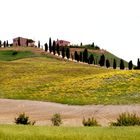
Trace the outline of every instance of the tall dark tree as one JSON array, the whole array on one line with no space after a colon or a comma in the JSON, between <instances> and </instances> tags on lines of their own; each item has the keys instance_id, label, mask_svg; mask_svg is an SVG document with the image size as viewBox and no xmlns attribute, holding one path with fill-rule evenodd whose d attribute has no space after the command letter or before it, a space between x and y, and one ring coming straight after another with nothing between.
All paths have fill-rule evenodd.
<instances>
[{"instance_id":1,"label":"tall dark tree","mask_svg":"<svg viewBox=\"0 0 140 140\"><path fill-rule=\"evenodd\" d=\"M106 67L109 68L110 66L110 62L107 58L106 63Z\"/></svg>"},{"instance_id":2,"label":"tall dark tree","mask_svg":"<svg viewBox=\"0 0 140 140\"><path fill-rule=\"evenodd\" d=\"M63 46L62 51L62 58L66 58L65 57L66 52L65 54L65 48Z\"/></svg>"},{"instance_id":3,"label":"tall dark tree","mask_svg":"<svg viewBox=\"0 0 140 140\"><path fill-rule=\"evenodd\" d=\"M6 41L4 41L3 43L4 49L6 46Z\"/></svg>"},{"instance_id":4,"label":"tall dark tree","mask_svg":"<svg viewBox=\"0 0 140 140\"><path fill-rule=\"evenodd\" d=\"M27 39L26 41L26 45L27 47L29 43L29 39Z\"/></svg>"},{"instance_id":5,"label":"tall dark tree","mask_svg":"<svg viewBox=\"0 0 140 140\"><path fill-rule=\"evenodd\" d=\"M48 44L46 43L44 44L45 48L45 51L48 51Z\"/></svg>"},{"instance_id":6,"label":"tall dark tree","mask_svg":"<svg viewBox=\"0 0 140 140\"><path fill-rule=\"evenodd\" d=\"M9 46L8 39L6 42L6 46L8 47Z\"/></svg>"},{"instance_id":7,"label":"tall dark tree","mask_svg":"<svg viewBox=\"0 0 140 140\"><path fill-rule=\"evenodd\" d=\"M78 54L76 50L74 53L74 58L77 62L77 58Z\"/></svg>"},{"instance_id":8,"label":"tall dark tree","mask_svg":"<svg viewBox=\"0 0 140 140\"><path fill-rule=\"evenodd\" d=\"M83 53L83 62L86 62L87 64L88 60L88 50L86 48Z\"/></svg>"},{"instance_id":9,"label":"tall dark tree","mask_svg":"<svg viewBox=\"0 0 140 140\"><path fill-rule=\"evenodd\" d=\"M137 69L140 69L140 61L138 57L137 65Z\"/></svg>"},{"instance_id":10,"label":"tall dark tree","mask_svg":"<svg viewBox=\"0 0 140 140\"><path fill-rule=\"evenodd\" d=\"M20 37L18 37L18 46L21 46L20 39Z\"/></svg>"},{"instance_id":11,"label":"tall dark tree","mask_svg":"<svg viewBox=\"0 0 140 140\"><path fill-rule=\"evenodd\" d=\"M53 41L52 49L54 56L56 53L56 43L57 42Z\"/></svg>"},{"instance_id":12,"label":"tall dark tree","mask_svg":"<svg viewBox=\"0 0 140 140\"><path fill-rule=\"evenodd\" d=\"M93 64L94 60L94 57L92 53L89 57L89 64Z\"/></svg>"},{"instance_id":13,"label":"tall dark tree","mask_svg":"<svg viewBox=\"0 0 140 140\"><path fill-rule=\"evenodd\" d=\"M104 66L105 64L105 58L104 54L102 55L101 56L99 62L100 66Z\"/></svg>"},{"instance_id":14,"label":"tall dark tree","mask_svg":"<svg viewBox=\"0 0 140 140\"><path fill-rule=\"evenodd\" d=\"M125 69L124 62L121 58L120 63L120 68L121 70Z\"/></svg>"},{"instance_id":15,"label":"tall dark tree","mask_svg":"<svg viewBox=\"0 0 140 140\"><path fill-rule=\"evenodd\" d=\"M132 70L133 66L132 59L128 64L128 69L131 70Z\"/></svg>"},{"instance_id":16,"label":"tall dark tree","mask_svg":"<svg viewBox=\"0 0 140 140\"><path fill-rule=\"evenodd\" d=\"M2 41L0 39L0 47L2 47Z\"/></svg>"},{"instance_id":17,"label":"tall dark tree","mask_svg":"<svg viewBox=\"0 0 140 140\"><path fill-rule=\"evenodd\" d=\"M60 51L59 44L57 44L56 49L58 55L60 55Z\"/></svg>"},{"instance_id":18,"label":"tall dark tree","mask_svg":"<svg viewBox=\"0 0 140 140\"><path fill-rule=\"evenodd\" d=\"M83 60L83 53L81 52L80 51L79 60L80 61L82 62Z\"/></svg>"},{"instance_id":19,"label":"tall dark tree","mask_svg":"<svg viewBox=\"0 0 140 140\"><path fill-rule=\"evenodd\" d=\"M50 37L49 39L49 48L50 54L52 51L52 42Z\"/></svg>"},{"instance_id":20,"label":"tall dark tree","mask_svg":"<svg viewBox=\"0 0 140 140\"><path fill-rule=\"evenodd\" d=\"M38 41L38 48L40 48L40 41Z\"/></svg>"},{"instance_id":21,"label":"tall dark tree","mask_svg":"<svg viewBox=\"0 0 140 140\"><path fill-rule=\"evenodd\" d=\"M70 49L68 47L66 50L66 56L68 60L70 57Z\"/></svg>"},{"instance_id":22,"label":"tall dark tree","mask_svg":"<svg viewBox=\"0 0 140 140\"><path fill-rule=\"evenodd\" d=\"M117 65L117 63L115 59L113 61L113 69L116 69Z\"/></svg>"}]
</instances>

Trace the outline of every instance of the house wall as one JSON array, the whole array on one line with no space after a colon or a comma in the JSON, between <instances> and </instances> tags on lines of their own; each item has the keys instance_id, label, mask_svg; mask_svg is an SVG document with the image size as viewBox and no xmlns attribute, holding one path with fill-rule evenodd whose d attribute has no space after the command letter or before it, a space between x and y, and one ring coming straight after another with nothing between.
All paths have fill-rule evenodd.
<instances>
[{"instance_id":1,"label":"house wall","mask_svg":"<svg viewBox=\"0 0 140 140\"><path fill-rule=\"evenodd\" d=\"M60 46L69 46L70 44L70 42L62 40L58 40L57 42L56 40L56 44L58 44Z\"/></svg>"},{"instance_id":2,"label":"house wall","mask_svg":"<svg viewBox=\"0 0 140 140\"><path fill-rule=\"evenodd\" d=\"M27 39L25 38L20 37L13 39L13 46L27 46ZM35 46L34 42L30 43L28 43L28 46L33 47Z\"/></svg>"}]
</instances>

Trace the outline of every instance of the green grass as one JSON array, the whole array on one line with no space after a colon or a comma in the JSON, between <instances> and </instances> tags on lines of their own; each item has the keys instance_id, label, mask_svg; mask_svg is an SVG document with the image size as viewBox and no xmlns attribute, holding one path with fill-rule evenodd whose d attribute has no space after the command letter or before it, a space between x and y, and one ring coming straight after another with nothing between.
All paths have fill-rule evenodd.
<instances>
[{"instance_id":1,"label":"green grass","mask_svg":"<svg viewBox=\"0 0 140 140\"><path fill-rule=\"evenodd\" d=\"M19 99L39 100L44 101L49 101L67 104L74 104L78 105L91 104L140 104L140 71L117 70L109 69L98 67L86 65L82 65L77 63L55 59L50 57L42 57L34 57L21 59L13 61L0 61L0 98Z\"/></svg>"},{"instance_id":2,"label":"green grass","mask_svg":"<svg viewBox=\"0 0 140 140\"><path fill-rule=\"evenodd\" d=\"M139 140L140 138L140 128L138 127L118 127L120 128L114 127L107 128L97 127L91 127L93 128L85 127L55 127L37 126L27 126L5 125L0 125L0 139L3 140Z\"/></svg>"},{"instance_id":3,"label":"green grass","mask_svg":"<svg viewBox=\"0 0 140 140\"><path fill-rule=\"evenodd\" d=\"M0 60L5 61L11 61L19 59L33 57L38 56L30 51L22 51L8 50L2 50L4 51L0 51ZM17 54L14 54L14 52L17 52Z\"/></svg>"}]
</instances>

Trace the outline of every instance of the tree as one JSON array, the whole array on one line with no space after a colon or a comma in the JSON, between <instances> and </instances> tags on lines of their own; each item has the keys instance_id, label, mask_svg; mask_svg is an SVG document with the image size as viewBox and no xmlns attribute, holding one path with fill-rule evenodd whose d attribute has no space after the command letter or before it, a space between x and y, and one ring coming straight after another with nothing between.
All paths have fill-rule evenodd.
<instances>
[{"instance_id":1,"label":"tree","mask_svg":"<svg viewBox=\"0 0 140 140\"><path fill-rule=\"evenodd\" d=\"M94 57L92 53L89 57L89 64L93 64L94 60Z\"/></svg>"},{"instance_id":2,"label":"tree","mask_svg":"<svg viewBox=\"0 0 140 140\"><path fill-rule=\"evenodd\" d=\"M78 60L78 54L76 50L74 54L74 58L77 62Z\"/></svg>"},{"instance_id":3,"label":"tree","mask_svg":"<svg viewBox=\"0 0 140 140\"><path fill-rule=\"evenodd\" d=\"M129 71L130 70L132 70L133 66L132 59L128 64Z\"/></svg>"},{"instance_id":4,"label":"tree","mask_svg":"<svg viewBox=\"0 0 140 140\"><path fill-rule=\"evenodd\" d=\"M6 46L6 41L4 41L3 43L4 49Z\"/></svg>"},{"instance_id":5,"label":"tree","mask_svg":"<svg viewBox=\"0 0 140 140\"><path fill-rule=\"evenodd\" d=\"M28 46L29 42L28 38L26 41L26 46Z\"/></svg>"},{"instance_id":6,"label":"tree","mask_svg":"<svg viewBox=\"0 0 140 140\"><path fill-rule=\"evenodd\" d=\"M52 51L52 45L51 38L49 38L49 46L50 54Z\"/></svg>"},{"instance_id":7,"label":"tree","mask_svg":"<svg viewBox=\"0 0 140 140\"><path fill-rule=\"evenodd\" d=\"M120 69L123 70L125 69L124 62L121 58L120 63Z\"/></svg>"},{"instance_id":8,"label":"tree","mask_svg":"<svg viewBox=\"0 0 140 140\"><path fill-rule=\"evenodd\" d=\"M70 49L68 47L66 50L66 56L68 60L70 57Z\"/></svg>"},{"instance_id":9,"label":"tree","mask_svg":"<svg viewBox=\"0 0 140 140\"><path fill-rule=\"evenodd\" d=\"M92 49L93 48L95 47L94 42L91 44Z\"/></svg>"},{"instance_id":10,"label":"tree","mask_svg":"<svg viewBox=\"0 0 140 140\"><path fill-rule=\"evenodd\" d=\"M38 41L38 48L40 48L40 41Z\"/></svg>"},{"instance_id":11,"label":"tree","mask_svg":"<svg viewBox=\"0 0 140 140\"><path fill-rule=\"evenodd\" d=\"M44 44L45 48L45 51L48 51L48 44L46 43Z\"/></svg>"},{"instance_id":12,"label":"tree","mask_svg":"<svg viewBox=\"0 0 140 140\"><path fill-rule=\"evenodd\" d=\"M84 61L83 60L83 53L81 51L79 57L80 62Z\"/></svg>"},{"instance_id":13,"label":"tree","mask_svg":"<svg viewBox=\"0 0 140 140\"><path fill-rule=\"evenodd\" d=\"M65 48L63 46L62 51L62 58L66 57L65 56Z\"/></svg>"},{"instance_id":14,"label":"tree","mask_svg":"<svg viewBox=\"0 0 140 140\"><path fill-rule=\"evenodd\" d=\"M115 58L113 61L113 69L116 69L117 65Z\"/></svg>"},{"instance_id":15,"label":"tree","mask_svg":"<svg viewBox=\"0 0 140 140\"><path fill-rule=\"evenodd\" d=\"M0 47L2 47L2 41L0 39Z\"/></svg>"},{"instance_id":16,"label":"tree","mask_svg":"<svg viewBox=\"0 0 140 140\"><path fill-rule=\"evenodd\" d=\"M56 49L58 55L60 55L60 51L59 44L57 44Z\"/></svg>"},{"instance_id":17,"label":"tree","mask_svg":"<svg viewBox=\"0 0 140 140\"><path fill-rule=\"evenodd\" d=\"M18 37L18 46L21 46L20 41L20 37Z\"/></svg>"},{"instance_id":18,"label":"tree","mask_svg":"<svg viewBox=\"0 0 140 140\"><path fill-rule=\"evenodd\" d=\"M88 50L86 48L83 53L83 62L86 62L87 64L88 60Z\"/></svg>"},{"instance_id":19,"label":"tree","mask_svg":"<svg viewBox=\"0 0 140 140\"><path fill-rule=\"evenodd\" d=\"M110 67L110 63L108 59L106 61L106 67L109 68Z\"/></svg>"},{"instance_id":20,"label":"tree","mask_svg":"<svg viewBox=\"0 0 140 140\"><path fill-rule=\"evenodd\" d=\"M8 39L6 42L6 46L8 47L9 46Z\"/></svg>"},{"instance_id":21,"label":"tree","mask_svg":"<svg viewBox=\"0 0 140 140\"><path fill-rule=\"evenodd\" d=\"M56 49L56 42L54 40L53 43L52 49L54 56L56 52L55 53Z\"/></svg>"},{"instance_id":22,"label":"tree","mask_svg":"<svg viewBox=\"0 0 140 140\"><path fill-rule=\"evenodd\" d=\"M140 69L140 61L138 57L137 68L138 69Z\"/></svg>"},{"instance_id":23,"label":"tree","mask_svg":"<svg viewBox=\"0 0 140 140\"><path fill-rule=\"evenodd\" d=\"M99 62L100 66L104 66L105 64L105 58L104 54L102 55L101 56Z\"/></svg>"}]
</instances>

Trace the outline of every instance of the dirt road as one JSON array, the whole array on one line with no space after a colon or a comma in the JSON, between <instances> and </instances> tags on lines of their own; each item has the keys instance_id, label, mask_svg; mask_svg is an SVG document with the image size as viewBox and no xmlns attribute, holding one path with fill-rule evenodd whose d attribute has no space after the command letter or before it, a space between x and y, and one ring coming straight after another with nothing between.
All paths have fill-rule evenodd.
<instances>
[{"instance_id":1,"label":"dirt road","mask_svg":"<svg viewBox=\"0 0 140 140\"><path fill-rule=\"evenodd\" d=\"M133 113L134 112L138 115L140 116L140 105L95 105L77 106L73 106L60 104L47 102L32 101L24 100L14 100L4 99L0 99L0 124L10 124L14 123L14 118L18 116L19 114L23 112L29 116L31 120L35 120L36 121L36 125L51 125L51 121L50 120L53 114L56 113L60 113L62 117L64 127L65 126L82 126L82 121L83 117L89 117L94 116L102 126L107 126L110 122L115 120L118 116L120 114L124 112L129 112Z\"/></svg>"}]
</instances>

